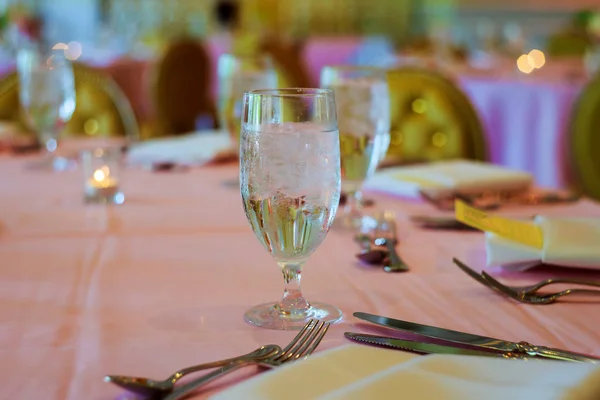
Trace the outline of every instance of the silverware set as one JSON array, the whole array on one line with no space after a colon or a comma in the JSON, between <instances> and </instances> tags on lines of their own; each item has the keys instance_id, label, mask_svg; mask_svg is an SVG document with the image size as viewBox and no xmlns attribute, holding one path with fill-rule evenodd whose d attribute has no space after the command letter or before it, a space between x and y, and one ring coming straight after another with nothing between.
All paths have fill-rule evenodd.
<instances>
[{"instance_id":1,"label":"silverware set","mask_svg":"<svg viewBox=\"0 0 600 400\"><path fill-rule=\"evenodd\" d=\"M376 225L369 233L361 233L355 236L354 240L361 245L362 251L357 256L358 259L370 265L382 265L385 272L405 272L409 271L409 267L402 259L397 252L396 247L398 245L397 228L395 220L395 215L391 212L385 211L377 218Z\"/></svg>"},{"instance_id":2,"label":"silverware set","mask_svg":"<svg viewBox=\"0 0 600 400\"><path fill-rule=\"evenodd\" d=\"M205 385L221 377L246 366L258 366L262 368L272 369L284 364L307 358L316 350L329 328L330 324L315 320L310 320L284 349L274 344L262 346L250 353L241 356L203 364L182 369L174 373L166 379L161 381L146 378L132 377L117 375L109 375L104 378L105 382L113 383L129 391L152 399L169 400L176 400L188 395ZM213 368L219 368L214 371L193 380L181 386L176 388L175 383L184 376L198 371Z\"/></svg>"},{"instance_id":3,"label":"silverware set","mask_svg":"<svg viewBox=\"0 0 600 400\"><path fill-rule=\"evenodd\" d=\"M448 354L516 359L545 359L585 363L600 363L600 358L550 347L533 345L525 341L514 342L379 316L356 311L353 316L371 323L415 336L415 340L350 332L345 332L344 336L352 341L422 354ZM147 398L166 400L176 400L186 397L216 379L246 366L257 366L264 369L272 369L288 363L307 358L316 350L329 328L330 323L311 319L285 348L272 344L262 346L249 353L240 356L188 367L177 371L164 380L118 375L107 375L103 380ZM565 296L572 295L600 295L600 282L575 279L551 278L526 286L511 286L503 284L484 271L477 272L454 257L453 262L470 277L484 286L521 303L534 304L550 304ZM390 212L384 212L377 218L376 226L367 233L357 234L354 239L363 249L356 257L369 264L382 265L385 272L404 272L410 270L395 250L398 243L395 215ZM443 229L469 229L455 220L424 217L415 222ZM184 376L207 369L215 370L179 386L177 382ZM598 289L577 287L553 292L544 291L547 287L556 284L570 284Z\"/></svg>"},{"instance_id":4,"label":"silverware set","mask_svg":"<svg viewBox=\"0 0 600 400\"><path fill-rule=\"evenodd\" d=\"M600 358L545 346L536 346L524 341L520 342L514 342L437 327L414 323L356 311L355 317L383 327L414 335L420 339L414 341L389 337L371 335L349 332L345 332L345 338L369 344L424 354L434 353L439 354L449 354L487 356L515 359L530 359L534 358L585 363L600 363ZM433 339L438 343L428 343Z\"/></svg>"},{"instance_id":5,"label":"silverware set","mask_svg":"<svg viewBox=\"0 0 600 400\"><path fill-rule=\"evenodd\" d=\"M530 359L543 359L583 363L600 363L600 358L593 356L550 347L533 345L525 341L515 342L410 322L356 311L355 317L386 328L414 335L418 340L411 340L351 332L345 332L344 336L351 340L372 345L422 354L448 354L525 360ZM308 358L316 349L329 329L329 324L311 319L285 348L275 345L265 345L245 355L190 367L179 370L163 381L142 378L113 375L105 376L105 382L110 382L146 398L162 400L175 400L187 397L209 383L230 373L247 366L256 366L267 369L272 369L288 363ZM209 368L219 368L176 388L175 383L185 375ZM522 290L538 290L533 285ZM542 287L556 282L549 282L536 285Z\"/></svg>"},{"instance_id":6,"label":"silverware set","mask_svg":"<svg viewBox=\"0 0 600 400\"><path fill-rule=\"evenodd\" d=\"M503 284L484 271L478 273L459 260L454 257L453 261L459 268L476 281L493 290L510 298L522 303L533 304L550 304L565 296L570 295L600 296L600 290L577 288L571 288L556 292L541 292L539 291L549 285L558 284L571 284L592 287L600 287L600 282L572 279L566 279L550 278L528 286L510 286Z\"/></svg>"}]
</instances>

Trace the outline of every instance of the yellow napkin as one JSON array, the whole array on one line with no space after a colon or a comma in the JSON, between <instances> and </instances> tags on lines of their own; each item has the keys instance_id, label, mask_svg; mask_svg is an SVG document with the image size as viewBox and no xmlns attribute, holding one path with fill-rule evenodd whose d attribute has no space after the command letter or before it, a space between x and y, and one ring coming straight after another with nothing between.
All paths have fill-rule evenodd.
<instances>
[{"instance_id":1,"label":"yellow napkin","mask_svg":"<svg viewBox=\"0 0 600 400\"><path fill-rule=\"evenodd\" d=\"M216 400L239 399L284 399L288 400L303 399L383 399L387 398L453 400L596 400L600 398L600 366L593 364L580 364L549 361L522 361L497 358L444 355L416 356L405 352L355 345L347 345L315 355L305 360L290 364L265 373L211 397Z\"/></svg>"},{"instance_id":2,"label":"yellow napkin","mask_svg":"<svg viewBox=\"0 0 600 400\"><path fill-rule=\"evenodd\" d=\"M593 269L600 269L600 218L551 218L539 216L535 220L533 224L541 230L543 238L543 245L541 249L510 240L496 234L488 232L486 234L486 244L487 266L493 266L500 265L519 270L524 270L540 263L569 267Z\"/></svg>"},{"instance_id":3,"label":"yellow napkin","mask_svg":"<svg viewBox=\"0 0 600 400\"><path fill-rule=\"evenodd\" d=\"M499 265L511 267L515 269L524 270L540 263L591 269L600 268L600 218L552 218L539 216L530 222L494 216L468 206L463 201L455 201L455 208L456 217L459 221L486 232L486 243L487 265L492 266Z\"/></svg>"}]
</instances>

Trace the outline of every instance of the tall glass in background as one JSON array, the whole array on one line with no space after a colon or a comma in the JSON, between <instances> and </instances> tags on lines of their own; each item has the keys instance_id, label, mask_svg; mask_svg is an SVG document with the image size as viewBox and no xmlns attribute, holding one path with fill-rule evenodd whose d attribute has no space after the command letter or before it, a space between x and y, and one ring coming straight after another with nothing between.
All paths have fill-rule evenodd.
<instances>
[{"instance_id":1,"label":"tall glass in background","mask_svg":"<svg viewBox=\"0 0 600 400\"><path fill-rule=\"evenodd\" d=\"M372 223L372 218L364 215L361 204L363 182L373 174L379 164L384 158L390 142L390 99L386 71L382 69L345 66L336 67L328 66L323 68L321 75L321 86L335 91L340 139L341 170L342 178L342 191L348 196L340 221L341 227L359 229L365 224Z\"/></svg>"},{"instance_id":2,"label":"tall glass in background","mask_svg":"<svg viewBox=\"0 0 600 400\"><path fill-rule=\"evenodd\" d=\"M44 159L35 165L44 169L61 170L68 168L71 162L55 155L58 145L59 136L64 126L70 119L75 109L76 101L74 75L72 65L66 58L63 50L44 52L36 48L28 48L20 51L17 56L17 68L20 82L19 87L20 102L28 124L37 134L39 140L45 151Z\"/></svg>"},{"instance_id":3,"label":"tall glass in background","mask_svg":"<svg viewBox=\"0 0 600 400\"><path fill-rule=\"evenodd\" d=\"M310 303L303 297L300 287L301 274L306 261L324 240L334 219L340 198L340 152L334 96L332 91L324 89L276 89L251 91L245 94L240 147L240 186L245 212L251 227L259 241L276 260L283 274L285 285L283 297L279 302L259 305L246 312L245 320L255 325L273 329L299 329L310 319L315 318L328 322L340 320L342 313L338 308L322 303Z\"/></svg>"},{"instance_id":4,"label":"tall glass in background","mask_svg":"<svg viewBox=\"0 0 600 400\"><path fill-rule=\"evenodd\" d=\"M218 66L219 90L219 110L221 121L221 126L227 129L237 149L239 143L243 105L243 96L246 91L258 89L272 89L277 87L277 76L272 64L271 60L268 56L258 55L239 56L230 54L224 54L219 57Z\"/></svg>"}]
</instances>

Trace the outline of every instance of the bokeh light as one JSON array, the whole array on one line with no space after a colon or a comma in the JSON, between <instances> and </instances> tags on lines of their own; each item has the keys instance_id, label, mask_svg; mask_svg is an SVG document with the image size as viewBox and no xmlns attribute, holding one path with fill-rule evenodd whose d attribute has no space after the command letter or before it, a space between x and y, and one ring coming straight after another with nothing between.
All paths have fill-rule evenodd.
<instances>
[{"instance_id":1,"label":"bokeh light","mask_svg":"<svg viewBox=\"0 0 600 400\"><path fill-rule=\"evenodd\" d=\"M526 74L527 74L531 73L534 69L534 62L531 57L527 54L523 54L518 58L517 62L517 66L519 70L520 71Z\"/></svg>"},{"instance_id":2,"label":"bokeh light","mask_svg":"<svg viewBox=\"0 0 600 400\"><path fill-rule=\"evenodd\" d=\"M56 44L51 48L54 50L67 50L68 48L67 44L60 42Z\"/></svg>"},{"instance_id":3,"label":"bokeh light","mask_svg":"<svg viewBox=\"0 0 600 400\"><path fill-rule=\"evenodd\" d=\"M82 54L82 46L79 42L73 41L72 41L67 44L67 48L68 47L65 51L65 57L70 60L73 61L78 59Z\"/></svg>"},{"instance_id":4,"label":"bokeh light","mask_svg":"<svg viewBox=\"0 0 600 400\"><path fill-rule=\"evenodd\" d=\"M529 52L528 56L529 56L532 62L533 67L537 69L541 68L545 65L546 61L545 54L541 51L537 49L534 49Z\"/></svg>"}]
</instances>

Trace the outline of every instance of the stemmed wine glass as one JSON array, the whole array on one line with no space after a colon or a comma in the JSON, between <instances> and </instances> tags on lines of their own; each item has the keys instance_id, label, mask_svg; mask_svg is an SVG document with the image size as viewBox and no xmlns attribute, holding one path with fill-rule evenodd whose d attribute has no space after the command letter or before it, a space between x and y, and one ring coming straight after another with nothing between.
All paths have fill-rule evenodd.
<instances>
[{"instance_id":1,"label":"stemmed wine glass","mask_svg":"<svg viewBox=\"0 0 600 400\"><path fill-rule=\"evenodd\" d=\"M274 329L299 329L310 319L315 318L328 322L338 321L342 315L340 310L330 305L308 301L303 297L300 287L301 274L305 263L326 237L338 207L340 194L340 151L334 95L332 91L325 89L275 89L271 90L254 90L244 94L240 152L240 186L245 212L251 227L258 239L276 260L283 274L286 289L280 302L263 304L248 310L245 314L246 322L259 326Z\"/></svg>"},{"instance_id":2,"label":"stemmed wine glass","mask_svg":"<svg viewBox=\"0 0 600 400\"><path fill-rule=\"evenodd\" d=\"M35 165L44 169L61 170L68 168L71 164L68 160L56 156L59 135L66 123L70 120L75 108L76 101L74 75L72 65L66 57L63 50L56 50L46 53L36 48L28 48L20 51L17 56L17 68L20 82L19 89L20 101L28 123L36 132L40 141L45 150L45 156L42 162Z\"/></svg>"},{"instance_id":3,"label":"stemmed wine glass","mask_svg":"<svg viewBox=\"0 0 600 400\"><path fill-rule=\"evenodd\" d=\"M385 156L390 142L390 102L386 71L382 69L364 67L342 66L325 66L321 74L321 86L335 90L339 130L340 132L342 190L347 196L346 204L341 215L340 225L345 228L357 229L373 223L372 218L364 215L361 206L362 190L363 182L372 175Z\"/></svg>"}]
</instances>

